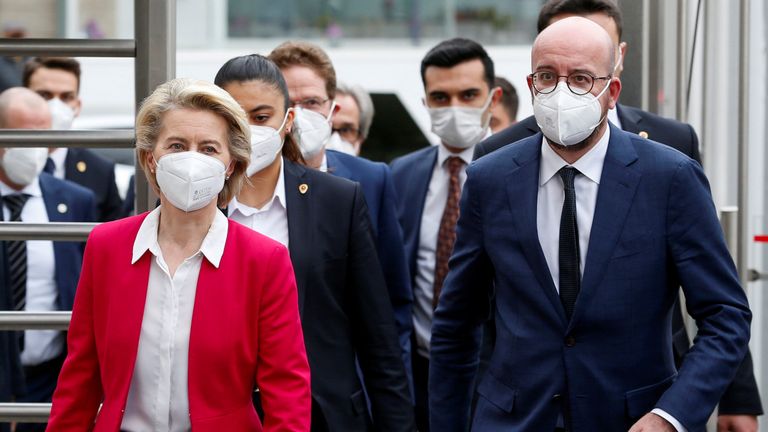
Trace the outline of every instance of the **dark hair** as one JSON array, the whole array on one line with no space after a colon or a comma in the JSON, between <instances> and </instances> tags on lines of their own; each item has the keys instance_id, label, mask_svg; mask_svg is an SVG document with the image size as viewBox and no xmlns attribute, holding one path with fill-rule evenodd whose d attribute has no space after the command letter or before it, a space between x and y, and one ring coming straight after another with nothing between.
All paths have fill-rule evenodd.
<instances>
[{"instance_id":1,"label":"dark hair","mask_svg":"<svg viewBox=\"0 0 768 432\"><path fill-rule=\"evenodd\" d=\"M537 29L539 33L551 24L552 19L556 16L564 14L571 14L580 16L597 13L603 14L611 18L615 23L619 39L621 40L623 28L621 11L614 0L548 0L540 10L537 25Z\"/></svg>"},{"instance_id":2,"label":"dark hair","mask_svg":"<svg viewBox=\"0 0 768 432\"><path fill-rule=\"evenodd\" d=\"M258 81L269 85L282 94L284 99L283 114L287 111L290 104L289 94L286 82L280 70L274 62L258 53L233 58L229 60L220 68L215 77L214 82L217 86L224 88L229 83L237 82ZM282 152L283 156L296 163L305 164L300 149L293 139L290 134L286 134Z\"/></svg>"},{"instance_id":3,"label":"dark hair","mask_svg":"<svg viewBox=\"0 0 768 432\"><path fill-rule=\"evenodd\" d=\"M77 91L79 92L81 72L80 64L76 59L68 57L35 57L25 61L22 79L23 87L29 87L31 77L35 72L41 68L58 69L71 73L76 76L77 84Z\"/></svg>"},{"instance_id":4,"label":"dark hair","mask_svg":"<svg viewBox=\"0 0 768 432\"><path fill-rule=\"evenodd\" d=\"M516 119L519 103L518 95L515 88L506 78L496 76L493 86L501 88L502 92L501 100L500 101L502 106L512 120Z\"/></svg>"},{"instance_id":5,"label":"dark hair","mask_svg":"<svg viewBox=\"0 0 768 432\"><path fill-rule=\"evenodd\" d=\"M426 87L425 73L427 68L431 66L443 68L450 68L464 62L477 59L481 61L484 67L484 77L489 89L493 87L494 75L494 66L493 62L483 47L476 42L468 39L460 38L455 38L441 42L430 50L421 61L421 76L424 86Z\"/></svg>"}]
</instances>

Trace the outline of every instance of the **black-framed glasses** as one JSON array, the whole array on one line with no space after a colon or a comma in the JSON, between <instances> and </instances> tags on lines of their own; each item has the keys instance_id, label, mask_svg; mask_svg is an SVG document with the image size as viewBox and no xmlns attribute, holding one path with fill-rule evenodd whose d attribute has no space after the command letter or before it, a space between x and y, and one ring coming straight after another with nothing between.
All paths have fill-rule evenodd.
<instances>
[{"instance_id":1,"label":"black-framed glasses","mask_svg":"<svg viewBox=\"0 0 768 432\"><path fill-rule=\"evenodd\" d=\"M575 72L565 76L549 71L539 71L529 75L532 81L532 85L537 92L543 94L547 94L553 92L561 78L566 78L566 82L567 86L571 92L577 95L584 95L590 92L593 88L596 80L610 80L612 75L596 77L584 72Z\"/></svg>"},{"instance_id":2,"label":"black-framed glasses","mask_svg":"<svg viewBox=\"0 0 768 432\"><path fill-rule=\"evenodd\" d=\"M350 125L343 125L338 128L332 128L332 132L338 133L341 137L350 142L356 140L359 136L359 129L356 128Z\"/></svg>"},{"instance_id":3,"label":"black-framed glasses","mask_svg":"<svg viewBox=\"0 0 768 432\"><path fill-rule=\"evenodd\" d=\"M295 107L300 106L305 109L312 111L320 112L322 108L329 100L328 98L324 99L315 97L304 99L290 102L291 107Z\"/></svg>"}]
</instances>

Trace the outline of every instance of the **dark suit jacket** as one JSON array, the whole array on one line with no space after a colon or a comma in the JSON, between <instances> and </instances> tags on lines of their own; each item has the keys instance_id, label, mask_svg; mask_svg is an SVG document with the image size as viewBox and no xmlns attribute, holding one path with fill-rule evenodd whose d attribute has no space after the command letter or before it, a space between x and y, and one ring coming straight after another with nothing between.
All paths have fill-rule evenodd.
<instances>
[{"instance_id":1,"label":"dark suit jacket","mask_svg":"<svg viewBox=\"0 0 768 432\"><path fill-rule=\"evenodd\" d=\"M413 298L403 242L403 236L397 214L397 200L389 168L386 164L374 162L331 150L326 150L328 173L360 183L368 209L379 259L384 275L394 313L405 366L410 380L411 376L411 338L413 330L412 315Z\"/></svg>"},{"instance_id":2,"label":"dark suit jacket","mask_svg":"<svg viewBox=\"0 0 768 432\"><path fill-rule=\"evenodd\" d=\"M415 287L414 279L416 275L417 263L417 256L419 244L421 223L425 201L434 167L437 161L438 146L430 146L395 159L391 163L394 184L398 199L398 216L403 230L405 251L409 271L411 286Z\"/></svg>"},{"instance_id":3,"label":"dark suit jacket","mask_svg":"<svg viewBox=\"0 0 768 432\"><path fill-rule=\"evenodd\" d=\"M114 163L98 155L87 149L77 148L69 148L65 162L65 179L72 181L93 191L96 199L96 220L101 222L114 220L123 217L122 201L115 182Z\"/></svg>"},{"instance_id":4,"label":"dark suit jacket","mask_svg":"<svg viewBox=\"0 0 768 432\"><path fill-rule=\"evenodd\" d=\"M701 431L747 351L751 314L727 247L701 166L680 152L613 127L600 183L582 282L571 320L567 320L536 234L538 178L542 135L538 134L475 162L468 169L450 270L433 321L430 379L430 421L434 431L466 431L480 339L480 326L488 315L488 300L495 285L495 313L497 340L488 370L477 388L480 395L472 425L475 431L521 430L552 431L564 406L568 425L573 432L627 430L636 420L657 406L678 419L690 431ZM680 286L685 291L687 311L698 323L698 336L678 374L672 355L671 319Z\"/></svg>"},{"instance_id":5,"label":"dark suit jacket","mask_svg":"<svg viewBox=\"0 0 768 432\"><path fill-rule=\"evenodd\" d=\"M690 125L656 115L634 107L617 105L617 113L624 131L640 134L647 138L674 148L701 163L697 134ZM741 414L762 415L763 411L759 392L753 370L751 354L749 350L735 378L722 397L719 407L719 414ZM540 132L534 116L530 116L516 124L486 139L475 148L475 159L492 152L502 147ZM678 306L673 314L673 342L676 365L680 366L690 344L681 311ZM483 350L487 354L492 347L486 339ZM485 334L492 334L495 329L488 325L485 330Z\"/></svg>"},{"instance_id":6,"label":"dark suit jacket","mask_svg":"<svg viewBox=\"0 0 768 432\"><path fill-rule=\"evenodd\" d=\"M94 196L91 191L71 182L61 180L42 172L39 179L43 197L49 220L53 222L95 222ZM82 264L83 244L75 242L53 242L55 266L54 278L59 292L57 301L59 310L67 311L72 309L76 289ZM8 358L10 370L16 370L17 374L9 381L0 376L0 398L10 394L20 395L19 386L23 382L18 379L24 375L19 373L20 363L17 342L13 352L3 350L0 356L0 372L6 368L4 359ZM10 298L7 279L6 242L0 240L0 297L0 309L10 309L10 301L5 302L1 300ZM10 333L0 332L0 345Z\"/></svg>"},{"instance_id":7,"label":"dark suit jacket","mask_svg":"<svg viewBox=\"0 0 768 432\"><path fill-rule=\"evenodd\" d=\"M407 380L400 352L392 310L376 253L366 204L360 185L344 179L308 169L285 159L285 184L289 234L289 251L296 275L300 311L311 372L313 400L313 424L319 424L318 409L332 431L413 431L414 425ZM373 425L367 415L366 402L354 363L357 356L371 403Z\"/></svg>"}]
</instances>

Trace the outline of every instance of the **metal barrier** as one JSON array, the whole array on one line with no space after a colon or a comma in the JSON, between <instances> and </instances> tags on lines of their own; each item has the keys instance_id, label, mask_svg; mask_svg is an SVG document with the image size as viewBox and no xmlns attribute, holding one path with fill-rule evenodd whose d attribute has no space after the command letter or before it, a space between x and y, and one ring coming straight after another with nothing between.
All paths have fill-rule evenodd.
<instances>
[{"instance_id":1,"label":"metal barrier","mask_svg":"<svg viewBox=\"0 0 768 432\"><path fill-rule=\"evenodd\" d=\"M0 56L32 55L37 56L103 57L134 57L136 107L160 84L175 76L175 66L176 0L134 0L134 39L0 39ZM74 130L70 131L30 130L0 130L0 147L92 147L130 148L134 146L135 135L133 130ZM84 241L96 223L58 223L38 224L19 222L1 222L0 227L0 240L33 240ZM0 312L0 331L35 329L66 330L70 320L71 312L5 312ZM43 403L0 403L0 422L18 422L43 423L47 421L51 405ZM137 212L147 211L157 198L151 192L144 176L135 175L136 197L135 208Z\"/></svg>"}]
</instances>

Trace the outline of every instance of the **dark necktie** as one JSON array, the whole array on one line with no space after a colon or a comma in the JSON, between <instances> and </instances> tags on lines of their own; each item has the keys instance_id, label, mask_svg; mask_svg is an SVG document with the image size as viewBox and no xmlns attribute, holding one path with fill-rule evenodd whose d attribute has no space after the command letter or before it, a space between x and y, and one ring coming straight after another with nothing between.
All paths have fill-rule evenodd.
<instances>
[{"instance_id":1,"label":"dark necktie","mask_svg":"<svg viewBox=\"0 0 768 432\"><path fill-rule=\"evenodd\" d=\"M26 241L7 241L8 264L11 296L11 305L14 311L25 311L26 301L27 261ZM23 194L13 194L2 197L5 204L8 208L10 213L10 221L21 221L21 212L30 195ZM19 342L21 351L23 350L24 340L23 338L24 332L20 332L20 338Z\"/></svg>"},{"instance_id":2,"label":"dark necktie","mask_svg":"<svg viewBox=\"0 0 768 432\"><path fill-rule=\"evenodd\" d=\"M433 307L437 306L438 300L442 289L443 283L448 272L448 263L456 238L456 233L455 229L459 214L459 203L461 192L461 188L459 180L460 169L464 165L464 161L459 157L454 156L447 159L445 163L449 171L450 176L447 200L443 214L441 218L438 234L438 238L436 250L436 261L434 278Z\"/></svg>"},{"instance_id":3,"label":"dark necktie","mask_svg":"<svg viewBox=\"0 0 768 432\"><path fill-rule=\"evenodd\" d=\"M559 238L559 295L568 319L570 320L580 288L580 259L579 240L576 213L576 203L574 179L579 170L571 167L565 167L558 171L564 186L564 201L561 216Z\"/></svg>"},{"instance_id":4,"label":"dark necktie","mask_svg":"<svg viewBox=\"0 0 768 432\"><path fill-rule=\"evenodd\" d=\"M49 156L43 169L43 171L49 174L54 175L55 169L56 167L54 161Z\"/></svg>"}]
</instances>

